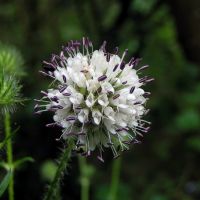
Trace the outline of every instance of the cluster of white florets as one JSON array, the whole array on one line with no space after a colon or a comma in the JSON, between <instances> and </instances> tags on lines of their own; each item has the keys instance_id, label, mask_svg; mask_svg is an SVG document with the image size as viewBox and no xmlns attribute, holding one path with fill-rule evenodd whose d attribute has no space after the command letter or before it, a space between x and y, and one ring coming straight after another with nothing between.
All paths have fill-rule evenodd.
<instances>
[{"instance_id":1,"label":"cluster of white florets","mask_svg":"<svg viewBox=\"0 0 200 200\"><path fill-rule=\"evenodd\" d=\"M127 49L120 58L117 51L113 54L106 52L105 47L106 43L104 42L100 49L93 51L93 47L91 41L87 38L83 38L82 42L76 41L69 42L67 47L63 47L63 51L58 55L53 55L50 62L44 61L44 70L42 73L50 77L54 80L54 87L46 91L42 91L43 97L39 100L40 104L35 107L37 114L46 111L54 111L53 121L55 122L46 126L52 126L57 125L63 128L61 138L67 139L70 137L74 137L76 141L76 146L77 150L81 150L87 156L98 147L100 154L99 159L103 161L102 152L105 147L110 147L115 157L119 156L119 152L129 149L129 144L133 142L138 142L136 136L148 131L148 126L149 122L141 119L147 112L144 106L148 98L147 97L150 93L143 90L141 86L154 79L147 77L139 78L137 73L148 66L143 66L136 70L139 59L132 58L128 63L125 63L124 58L127 53Z\"/></svg>"}]
</instances>

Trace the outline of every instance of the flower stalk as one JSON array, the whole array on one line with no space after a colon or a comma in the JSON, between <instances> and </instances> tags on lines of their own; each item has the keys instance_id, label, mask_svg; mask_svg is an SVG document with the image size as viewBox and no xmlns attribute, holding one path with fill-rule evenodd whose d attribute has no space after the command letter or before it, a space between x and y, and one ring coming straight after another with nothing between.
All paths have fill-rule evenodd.
<instances>
[{"instance_id":1,"label":"flower stalk","mask_svg":"<svg viewBox=\"0 0 200 200\"><path fill-rule=\"evenodd\" d=\"M120 176L121 164L122 160L121 162L121 157L117 158L117 159L113 161L112 170L112 176L110 188L109 198L107 199L112 200L116 200L117 194L119 184Z\"/></svg>"},{"instance_id":2,"label":"flower stalk","mask_svg":"<svg viewBox=\"0 0 200 200\"><path fill-rule=\"evenodd\" d=\"M13 159L12 144L11 129L10 120L10 116L9 112L6 112L5 115L5 122L4 120L5 130L6 138L10 138L7 141L6 145L7 149L7 161L10 168L9 170L13 171L14 170L13 167ZM8 190L9 200L14 200L14 173L12 173L12 175L10 179L10 184L9 182Z\"/></svg>"},{"instance_id":3,"label":"flower stalk","mask_svg":"<svg viewBox=\"0 0 200 200\"><path fill-rule=\"evenodd\" d=\"M86 158L81 156L79 156L79 162L80 172L81 178L80 176L81 190L81 200L89 200L89 191L90 181L87 171L87 167Z\"/></svg>"},{"instance_id":4,"label":"flower stalk","mask_svg":"<svg viewBox=\"0 0 200 200\"><path fill-rule=\"evenodd\" d=\"M57 193L59 193L60 187L60 182L65 171L68 166L69 161L71 156L71 152L74 147L74 142L71 140L69 140L67 144L67 146L63 151L60 158L57 170L55 176L48 189L43 199L44 200L52 200L56 199L53 197L57 196Z\"/></svg>"}]
</instances>

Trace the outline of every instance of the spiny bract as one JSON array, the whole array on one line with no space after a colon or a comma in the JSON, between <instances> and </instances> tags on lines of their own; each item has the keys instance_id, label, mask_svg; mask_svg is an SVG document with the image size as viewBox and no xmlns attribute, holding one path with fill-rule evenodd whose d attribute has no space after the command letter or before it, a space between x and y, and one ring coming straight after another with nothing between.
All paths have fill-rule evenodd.
<instances>
[{"instance_id":1,"label":"spiny bract","mask_svg":"<svg viewBox=\"0 0 200 200\"><path fill-rule=\"evenodd\" d=\"M127 64L124 59L127 53L126 49L121 58L118 55L118 48L116 48L114 53L107 52L105 48L107 42L104 42L100 49L93 51L93 46L91 41L87 38L83 38L82 41L71 41L63 49L58 56L53 54L50 62L44 61L44 69L41 73L52 78L55 84L53 88L41 92L44 96L39 100L35 100L40 103L35 106L36 113L40 113L46 111L52 111L54 114L53 119L55 123L47 124L48 127L57 125L63 128L61 138L66 139L70 137L74 137L76 142L76 150L83 152L83 155L89 155L98 147L100 154L98 158L103 161L102 154L104 147L110 147L115 157L122 151L129 149L129 144L133 142L139 142L136 138L137 135L143 135L140 133L149 131L148 122L141 118L148 112L144 107L147 97L150 93L143 90L141 86L153 80L153 79L146 76L142 78L138 77L137 73L149 66L143 66L136 70L135 68L141 59L132 58Z\"/></svg>"}]
</instances>

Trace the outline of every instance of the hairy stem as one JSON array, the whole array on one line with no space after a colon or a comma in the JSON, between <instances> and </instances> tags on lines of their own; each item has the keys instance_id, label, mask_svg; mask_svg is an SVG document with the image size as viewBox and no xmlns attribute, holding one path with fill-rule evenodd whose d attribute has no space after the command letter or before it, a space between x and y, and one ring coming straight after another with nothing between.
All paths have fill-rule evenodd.
<instances>
[{"instance_id":1,"label":"hairy stem","mask_svg":"<svg viewBox=\"0 0 200 200\"><path fill-rule=\"evenodd\" d=\"M7 162L9 166L11 171L15 170L13 168L13 162L12 145L11 128L10 116L9 112L6 112L5 115L4 125L5 127L5 132L6 138L8 138L6 145L7 153L6 151L7 155ZM8 190L9 200L14 200L14 171L12 174L8 188Z\"/></svg>"},{"instance_id":2,"label":"hairy stem","mask_svg":"<svg viewBox=\"0 0 200 200\"><path fill-rule=\"evenodd\" d=\"M109 198L107 199L112 200L116 200L117 198L117 194L119 183L120 176L121 162L121 157L119 157L119 158L113 161L112 170L112 176L110 188Z\"/></svg>"},{"instance_id":3,"label":"hairy stem","mask_svg":"<svg viewBox=\"0 0 200 200\"><path fill-rule=\"evenodd\" d=\"M87 167L86 158L81 156L79 156L79 161L80 175L81 191L81 200L88 200L89 198L89 188L90 182L87 172Z\"/></svg>"},{"instance_id":4,"label":"hairy stem","mask_svg":"<svg viewBox=\"0 0 200 200\"><path fill-rule=\"evenodd\" d=\"M59 163L55 176L48 189L43 199L46 200L55 200L55 198L54 198L57 194L59 192L60 188L59 189L61 179L64 173L64 172L68 166L68 162L69 162L71 156L71 152L74 146L74 144L72 140L69 140L67 147L64 149L62 153L60 158Z\"/></svg>"}]
</instances>

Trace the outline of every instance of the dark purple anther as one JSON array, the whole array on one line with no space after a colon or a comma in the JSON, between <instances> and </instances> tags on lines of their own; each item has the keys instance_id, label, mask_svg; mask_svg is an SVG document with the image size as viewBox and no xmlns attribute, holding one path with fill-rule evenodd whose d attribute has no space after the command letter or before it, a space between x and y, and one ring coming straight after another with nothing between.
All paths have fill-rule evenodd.
<instances>
[{"instance_id":1,"label":"dark purple anther","mask_svg":"<svg viewBox=\"0 0 200 200\"><path fill-rule=\"evenodd\" d=\"M132 87L130 90L130 94L132 94L134 92L135 88L136 87Z\"/></svg>"},{"instance_id":2,"label":"dark purple anther","mask_svg":"<svg viewBox=\"0 0 200 200\"><path fill-rule=\"evenodd\" d=\"M122 82L122 84L124 85L128 82L126 81Z\"/></svg>"},{"instance_id":3,"label":"dark purple anther","mask_svg":"<svg viewBox=\"0 0 200 200\"><path fill-rule=\"evenodd\" d=\"M51 109L63 109L63 106L59 105L55 105L51 106Z\"/></svg>"},{"instance_id":4,"label":"dark purple anther","mask_svg":"<svg viewBox=\"0 0 200 200\"><path fill-rule=\"evenodd\" d=\"M140 101L138 101L133 104L136 105L143 103Z\"/></svg>"},{"instance_id":5,"label":"dark purple anther","mask_svg":"<svg viewBox=\"0 0 200 200\"><path fill-rule=\"evenodd\" d=\"M133 68L138 65L138 63L143 59L140 58L135 59L132 63L131 62L132 68Z\"/></svg>"},{"instance_id":6,"label":"dark purple anther","mask_svg":"<svg viewBox=\"0 0 200 200\"><path fill-rule=\"evenodd\" d=\"M109 62L110 60L110 54L108 52L106 56L106 61Z\"/></svg>"},{"instance_id":7,"label":"dark purple anther","mask_svg":"<svg viewBox=\"0 0 200 200\"><path fill-rule=\"evenodd\" d=\"M72 116L68 117L67 116L66 121L75 121L76 119L76 117Z\"/></svg>"},{"instance_id":8,"label":"dark purple anther","mask_svg":"<svg viewBox=\"0 0 200 200\"><path fill-rule=\"evenodd\" d=\"M64 86L60 88L59 92L62 93L67 87L68 86Z\"/></svg>"},{"instance_id":9,"label":"dark purple anther","mask_svg":"<svg viewBox=\"0 0 200 200\"><path fill-rule=\"evenodd\" d=\"M125 62L123 60L120 65L120 69L123 70L125 67Z\"/></svg>"},{"instance_id":10,"label":"dark purple anther","mask_svg":"<svg viewBox=\"0 0 200 200\"><path fill-rule=\"evenodd\" d=\"M71 96L71 94L69 93L63 93L64 96Z\"/></svg>"},{"instance_id":11,"label":"dark purple anther","mask_svg":"<svg viewBox=\"0 0 200 200\"><path fill-rule=\"evenodd\" d=\"M107 77L106 75L103 75L99 77L98 79L99 83L100 81L104 81Z\"/></svg>"},{"instance_id":12,"label":"dark purple anther","mask_svg":"<svg viewBox=\"0 0 200 200\"><path fill-rule=\"evenodd\" d=\"M121 94L115 94L117 95L113 96L113 100L117 99L120 95Z\"/></svg>"},{"instance_id":13,"label":"dark purple anther","mask_svg":"<svg viewBox=\"0 0 200 200\"><path fill-rule=\"evenodd\" d=\"M117 55L119 50L119 48L117 47L115 47L114 52L115 55Z\"/></svg>"},{"instance_id":14,"label":"dark purple anther","mask_svg":"<svg viewBox=\"0 0 200 200\"><path fill-rule=\"evenodd\" d=\"M57 96L53 96L55 97L50 98L51 100L57 102L58 104L58 100L59 100Z\"/></svg>"},{"instance_id":15,"label":"dark purple anther","mask_svg":"<svg viewBox=\"0 0 200 200\"><path fill-rule=\"evenodd\" d=\"M45 65L43 66L44 70L53 72L55 69L55 68L49 65Z\"/></svg>"},{"instance_id":16,"label":"dark purple anther","mask_svg":"<svg viewBox=\"0 0 200 200\"><path fill-rule=\"evenodd\" d=\"M67 80L65 75L62 75L64 83L65 81L65 84Z\"/></svg>"},{"instance_id":17,"label":"dark purple anther","mask_svg":"<svg viewBox=\"0 0 200 200\"><path fill-rule=\"evenodd\" d=\"M116 132L120 132L123 131L123 128L120 128L116 129Z\"/></svg>"},{"instance_id":18,"label":"dark purple anther","mask_svg":"<svg viewBox=\"0 0 200 200\"><path fill-rule=\"evenodd\" d=\"M114 68L113 67L113 72L116 71L119 65L120 64L116 64Z\"/></svg>"}]
</instances>

